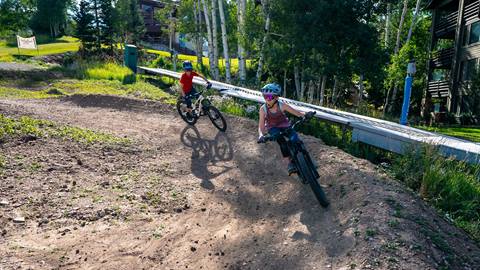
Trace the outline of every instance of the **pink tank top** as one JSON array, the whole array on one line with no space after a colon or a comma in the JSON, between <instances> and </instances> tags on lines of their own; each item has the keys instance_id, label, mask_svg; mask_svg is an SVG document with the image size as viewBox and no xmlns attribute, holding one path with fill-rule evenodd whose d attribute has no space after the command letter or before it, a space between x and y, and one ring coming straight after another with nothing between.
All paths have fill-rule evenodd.
<instances>
[{"instance_id":1,"label":"pink tank top","mask_svg":"<svg viewBox=\"0 0 480 270\"><path fill-rule=\"evenodd\" d=\"M269 129L276 127L279 128L285 128L290 126L290 123L286 115L283 113L280 101L276 104L278 105L278 111L276 112L271 112L268 108L266 104L264 105L263 106L266 113L265 122L266 128Z\"/></svg>"}]
</instances>

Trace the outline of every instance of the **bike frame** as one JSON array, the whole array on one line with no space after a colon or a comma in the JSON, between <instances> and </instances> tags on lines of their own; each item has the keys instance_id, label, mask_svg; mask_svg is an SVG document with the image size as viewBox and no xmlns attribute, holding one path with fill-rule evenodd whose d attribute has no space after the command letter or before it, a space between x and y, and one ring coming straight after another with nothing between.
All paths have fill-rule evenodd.
<instances>
[{"instance_id":1,"label":"bike frame","mask_svg":"<svg viewBox=\"0 0 480 270\"><path fill-rule=\"evenodd\" d=\"M195 103L192 104L192 110L196 112L199 116L203 109L201 105L205 98L203 95L203 91L199 91L201 92L198 92L198 97L197 95Z\"/></svg>"}]
</instances>

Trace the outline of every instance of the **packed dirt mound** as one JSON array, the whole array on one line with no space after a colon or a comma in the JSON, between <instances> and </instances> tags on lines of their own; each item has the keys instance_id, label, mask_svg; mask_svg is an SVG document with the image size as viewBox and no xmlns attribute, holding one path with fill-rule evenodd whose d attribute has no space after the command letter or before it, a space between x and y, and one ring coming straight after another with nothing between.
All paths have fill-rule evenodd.
<instances>
[{"instance_id":1,"label":"packed dirt mound","mask_svg":"<svg viewBox=\"0 0 480 270\"><path fill-rule=\"evenodd\" d=\"M187 126L176 114L173 107L139 100L106 96L64 98L60 100L0 100L0 113L14 116L27 115L131 138L134 143L130 146L85 145L59 138L41 138L30 142L10 141L0 146L6 161L0 192L1 233L0 244L0 268L123 269L480 269L480 248L460 230L438 215L417 196L389 178L369 162L351 156L312 137L302 136L313 157L317 160L322 184L331 204L327 209L320 207L309 187L304 185L295 177L288 177L277 144L256 145L256 123L246 119L227 117L229 128L226 133L218 132L206 117L194 127Z\"/></svg>"}]
</instances>

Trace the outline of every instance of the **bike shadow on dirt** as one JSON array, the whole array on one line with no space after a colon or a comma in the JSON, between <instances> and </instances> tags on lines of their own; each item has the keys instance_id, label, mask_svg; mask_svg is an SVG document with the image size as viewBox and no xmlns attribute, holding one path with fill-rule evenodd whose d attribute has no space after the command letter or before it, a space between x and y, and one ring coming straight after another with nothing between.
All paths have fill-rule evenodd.
<instances>
[{"instance_id":1,"label":"bike shadow on dirt","mask_svg":"<svg viewBox=\"0 0 480 270\"><path fill-rule=\"evenodd\" d=\"M201 134L195 126L187 126L182 131L180 135L180 139L185 146L192 149L191 162L191 172L198 178L202 179L201 186L206 189L214 191L215 187L211 180L231 170L233 167L226 166L225 163L233 159L233 150L231 142L227 135L223 132L218 131L216 135L213 139L202 138Z\"/></svg>"}]
</instances>

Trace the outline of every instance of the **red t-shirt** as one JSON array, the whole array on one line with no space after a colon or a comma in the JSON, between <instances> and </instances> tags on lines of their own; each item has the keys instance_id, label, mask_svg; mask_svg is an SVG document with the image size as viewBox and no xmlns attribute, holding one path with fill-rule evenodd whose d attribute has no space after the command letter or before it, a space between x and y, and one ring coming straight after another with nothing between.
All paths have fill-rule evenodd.
<instances>
[{"instance_id":1,"label":"red t-shirt","mask_svg":"<svg viewBox=\"0 0 480 270\"><path fill-rule=\"evenodd\" d=\"M193 85L193 77L195 76L199 76L196 72L192 71L191 71L189 77L186 72L182 74L181 78L180 79L180 83L182 83L183 87L182 91L183 89L184 94L188 94L191 90Z\"/></svg>"}]
</instances>

